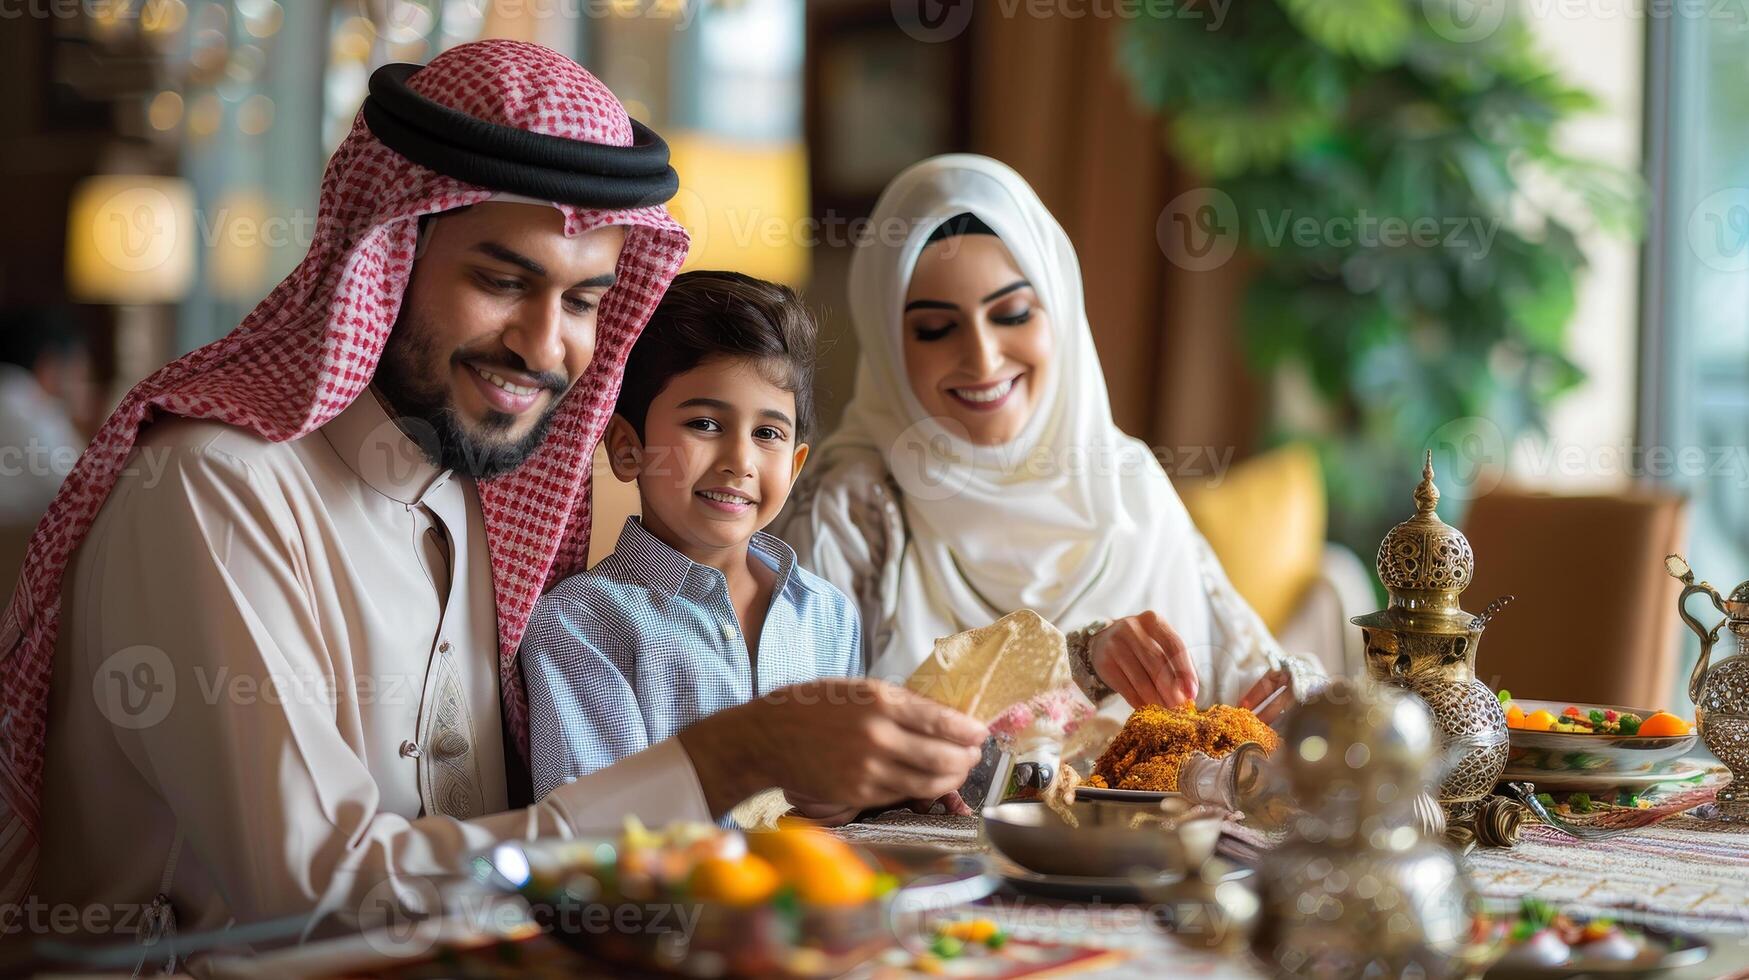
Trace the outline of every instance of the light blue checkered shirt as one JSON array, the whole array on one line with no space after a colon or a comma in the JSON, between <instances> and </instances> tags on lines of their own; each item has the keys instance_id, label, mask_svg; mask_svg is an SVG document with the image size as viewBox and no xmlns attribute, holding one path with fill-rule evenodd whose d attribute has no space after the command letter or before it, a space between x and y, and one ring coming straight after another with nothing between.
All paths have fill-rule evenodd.
<instances>
[{"instance_id":1,"label":"light blue checkered shirt","mask_svg":"<svg viewBox=\"0 0 1749 980\"><path fill-rule=\"evenodd\" d=\"M692 561L652 535L635 516L625 524L614 552L589 571L567 578L537 602L519 651L528 695L533 784L536 800L567 780L593 772L666 739L701 718L788 685L829 676L854 676L861 673L860 621L853 602L830 583L797 565L795 552L778 538L759 532L750 543L750 552L776 571L777 578L759 642L755 672L721 571Z\"/></svg>"}]
</instances>

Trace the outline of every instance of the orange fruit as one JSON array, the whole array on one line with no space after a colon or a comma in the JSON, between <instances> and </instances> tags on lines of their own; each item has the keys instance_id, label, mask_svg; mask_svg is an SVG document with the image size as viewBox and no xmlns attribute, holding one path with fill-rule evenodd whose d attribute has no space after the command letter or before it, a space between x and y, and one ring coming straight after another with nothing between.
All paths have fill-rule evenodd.
<instances>
[{"instance_id":1,"label":"orange fruit","mask_svg":"<svg viewBox=\"0 0 1749 980\"><path fill-rule=\"evenodd\" d=\"M847 843L812 826L790 823L775 831L747 834L748 849L769 863L784 883L793 886L802 901L813 905L844 906L863 903L873 896L876 885L876 874Z\"/></svg>"},{"instance_id":2,"label":"orange fruit","mask_svg":"<svg viewBox=\"0 0 1749 980\"><path fill-rule=\"evenodd\" d=\"M1556 720L1555 716L1550 711L1538 709L1524 718L1522 726L1525 730L1535 731L1551 731Z\"/></svg>"},{"instance_id":3,"label":"orange fruit","mask_svg":"<svg viewBox=\"0 0 1749 980\"><path fill-rule=\"evenodd\" d=\"M768 861L750 854L739 858L711 857L699 862L690 876L689 885L693 897L701 900L721 902L732 905L754 905L768 900L776 891L780 882L778 873Z\"/></svg>"},{"instance_id":4,"label":"orange fruit","mask_svg":"<svg viewBox=\"0 0 1749 980\"><path fill-rule=\"evenodd\" d=\"M1526 714L1521 707L1514 703L1509 705L1505 713L1506 722L1509 728L1523 728L1526 720Z\"/></svg>"},{"instance_id":5,"label":"orange fruit","mask_svg":"<svg viewBox=\"0 0 1749 980\"><path fill-rule=\"evenodd\" d=\"M1690 734L1690 726L1685 720L1671 713L1659 711L1646 718L1642 723L1637 734L1644 737L1677 736Z\"/></svg>"}]
</instances>

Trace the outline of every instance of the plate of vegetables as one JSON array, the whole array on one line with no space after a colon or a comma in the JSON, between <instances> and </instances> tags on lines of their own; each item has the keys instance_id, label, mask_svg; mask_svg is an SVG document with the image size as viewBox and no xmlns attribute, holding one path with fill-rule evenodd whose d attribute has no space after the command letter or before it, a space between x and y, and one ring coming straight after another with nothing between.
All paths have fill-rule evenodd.
<instances>
[{"instance_id":1,"label":"plate of vegetables","mask_svg":"<svg viewBox=\"0 0 1749 980\"><path fill-rule=\"evenodd\" d=\"M630 819L620 835L502 844L479 857L483 883L525 899L535 919L555 938L595 961L642 971L701 977L829 977L841 975L895 943L895 917L914 906L949 908L987 896L1000 885L981 855L946 855L905 846L857 847L804 822L785 822L775 831L742 833L707 824L679 823L653 831Z\"/></svg>"},{"instance_id":2,"label":"plate of vegetables","mask_svg":"<svg viewBox=\"0 0 1749 980\"><path fill-rule=\"evenodd\" d=\"M1525 978L1646 975L1699 964L1710 956L1710 946L1702 937L1645 924L1629 924L1596 917L1589 918L1564 912L1550 903L1527 896L1503 916L1506 923L1506 948L1487 976L1491 978Z\"/></svg>"},{"instance_id":3,"label":"plate of vegetables","mask_svg":"<svg viewBox=\"0 0 1749 980\"><path fill-rule=\"evenodd\" d=\"M1672 713L1617 705L1579 704L1514 698L1509 691L1498 692L1510 734L1509 771L1536 782L1538 773L1600 775L1608 773L1649 775L1692 751L1698 739L1690 722Z\"/></svg>"}]
</instances>

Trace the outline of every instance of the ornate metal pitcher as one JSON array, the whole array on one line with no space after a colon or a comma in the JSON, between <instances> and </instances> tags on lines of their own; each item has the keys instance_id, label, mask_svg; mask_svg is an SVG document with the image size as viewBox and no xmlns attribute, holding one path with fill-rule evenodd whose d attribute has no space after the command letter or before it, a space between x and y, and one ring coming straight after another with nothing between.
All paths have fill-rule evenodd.
<instances>
[{"instance_id":1,"label":"ornate metal pitcher","mask_svg":"<svg viewBox=\"0 0 1749 980\"><path fill-rule=\"evenodd\" d=\"M1414 493L1417 514L1392 529L1381 542L1375 569L1389 595L1388 608L1352 619L1362 630L1368 676L1413 691L1429 704L1440 729L1448 769L1437 794L1452 829L1473 828L1485 801L1504 772L1508 755L1508 731L1503 711L1493 691L1474 675L1475 657L1485 624L1512 596L1495 600L1479 617L1461 609L1459 598L1474 576L1474 555L1466 536L1440 519L1435 511L1440 497L1428 452L1421 482Z\"/></svg>"},{"instance_id":2,"label":"ornate metal pitcher","mask_svg":"<svg viewBox=\"0 0 1749 980\"><path fill-rule=\"evenodd\" d=\"M1739 584L1726 599L1706 581L1696 583L1691 566L1678 554L1665 558L1666 570L1685 585L1678 600L1681 619L1701 639L1700 656L1690 677L1689 696L1695 706L1698 731L1703 744L1731 771L1732 780L1717 792L1716 818L1738 822L1749 822L1749 581ZM1705 595L1726 618L1709 629L1688 611L1685 603L1695 594ZM1712 655L1722 629L1728 631L1731 643L1715 664Z\"/></svg>"},{"instance_id":3,"label":"ornate metal pitcher","mask_svg":"<svg viewBox=\"0 0 1749 980\"><path fill-rule=\"evenodd\" d=\"M1471 939L1477 896L1451 849L1422 834L1417 802L1438 769L1443 736L1424 703L1395 687L1341 678L1290 711L1272 766L1279 766L1286 792L1305 807L1288 839L1261 858L1257 873L1259 907L1250 949L1270 973L1281 978L1366 977L1452 978L1478 975L1491 950Z\"/></svg>"}]
</instances>

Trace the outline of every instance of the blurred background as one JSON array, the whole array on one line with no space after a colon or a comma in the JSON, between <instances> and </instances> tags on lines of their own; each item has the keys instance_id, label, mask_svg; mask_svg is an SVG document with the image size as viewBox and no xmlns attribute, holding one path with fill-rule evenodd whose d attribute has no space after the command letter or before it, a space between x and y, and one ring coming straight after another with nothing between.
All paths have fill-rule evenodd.
<instances>
[{"instance_id":1,"label":"blurred background","mask_svg":"<svg viewBox=\"0 0 1749 980\"><path fill-rule=\"evenodd\" d=\"M932 154L963 149L997 156L1029 178L1077 246L1118 424L1153 445L1237 583L1283 638L1352 669L1358 640L1345 620L1380 603L1370 564L1382 533L1410 513L1423 450L1434 451L1445 519L1470 533L1480 566L1466 608L1511 591L1520 601L1490 626L1480 673L1525 695L1688 709L1683 688L1697 645L1679 630L1661 556L1679 548L1721 586L1749 577L1749 9L1743 0L499 0L0 0L0 69L11 96L0 103L0 207L0 589L8 590L27 535L94 425L131 385L169 359L223 335L297 263L311 242L323 163L353 121L372 69L487 36L534 40L574 56L670 141L683 189L670 207L695 235L690 267L729 267L796 285L819 315L827 345L820 397L828 429L851 392L856 351L845 304L845 277L859 220L898 169Z\"/></svg>"}]
</instances>

